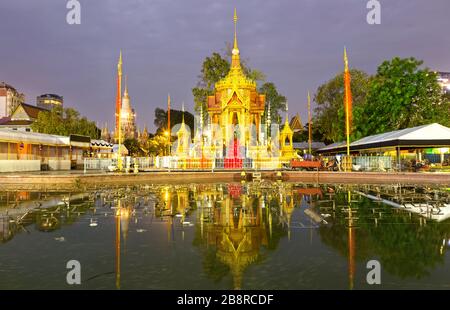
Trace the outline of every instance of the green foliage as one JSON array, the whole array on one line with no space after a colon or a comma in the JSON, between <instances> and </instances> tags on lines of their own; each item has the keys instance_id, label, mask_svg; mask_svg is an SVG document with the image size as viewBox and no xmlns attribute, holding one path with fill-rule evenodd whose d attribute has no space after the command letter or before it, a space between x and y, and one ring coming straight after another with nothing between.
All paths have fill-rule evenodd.
<instances>
[{"instance_id":1,"label":"green foliage","mask_svg":"<svg viewBox=\"0 0 450 310\"><path fill-rule=\"evenodd\" d=\"M279 123L282 118L280 112L286 110L286 104L287 100L285 96L281 95L278 91L274 83L270 82L266 82L259 88L259 92L266 95L266 107L263 118L265 122L267 112L267 108L270 103L271 111L271 119L272 123Z\"/></svg>"},{"instance_id":2,"label":"green foliage","mask_svg":"<svg viewBox=\"0 0 450 310\"><path fill-rule=\"evenodd\" d=\"M168 120L167 114L167 110L159 108L155 108L155 116L154 123L157 127L156 134L162 134L167 128ZM172 129L176 124L182 124L183 112L179 110L171 110L171 125ZM192 136L194 133L194 115L189 112L185 111L184 114L184 120L186 125L189 126ZM176 134L175 132L172 132L172 136Z\"/></svg>"},{"instance_id":3,"label":"green foliage","mask_svg":"<svg viewBox=\"0 0 450 310\"><path fill-rule=\"evenodd\" d=\"M33 131L42 133L68 136L71 134L75 134L89 136L93 139L99 139L101 132L96 126L94 122L90 121L85 117L80 117L79 112L71 108L64 109L61 107L56 107L50 111L44 111L39 113L36 121L31 126Z\"/></svg>"},{"instance_id":4,"label":"green foliage","mask_svg":"<svg viewBox=\"0 0 450 310\"><path fill-rule=\"evenodd\" d=\"M167 154L169 147L168 138L166 137L162 134L157 134L148 140L148 149L147 151L149 155L157 156L159 155L160 156L167 155Z\"/></svg>"},{"instance_id":5,"label":"green foliage","mask_svg":"<svg viewBox=\"0 0 450 310\"><path fill-rule=\"evenodd\" d=\"M345 140L345 123L344 100L344 74L340 73L332 79L319 87L315 95L314 100L317 104L313 121L313 132L319 131L320 140L326 142L337 142ZM351 79L351 87L353 103L353 123L352 134L353 138L357 138L361 137L361 133L355 131L356 123L359 119L360 112L364 107L370 83L370 78L368 74L358 69L350 69Z\"/></svg>"},{"instance_id":6,"label":"green foliage","mask_svg":"<svg viewBox=\"0 0 450 310\"><path fill-rule=\"evenodd\" d=\"M376 74L371 83L367 99L367 104L364 109L360 130L366 135L380 133L437 122L443 125L450 125L450 106L448 100L444 100L441 89L438 83L436 74L428 69L419 69L423 62L412 58L403 59L396 57L389 61L385 61L379 66Z\"/></svg>"},{"instance_id":7,"label":"green foliage","mask_svg":"<svg viewBox=\"0 0 450 310\"><path fill-rule=\"evenodd\" d=\"M142 156L145 152L142 150L140 145L137 139L133 138L126 138L123 144L126 147L128 151L130 156Z\"/></svg>"}]
</instances>

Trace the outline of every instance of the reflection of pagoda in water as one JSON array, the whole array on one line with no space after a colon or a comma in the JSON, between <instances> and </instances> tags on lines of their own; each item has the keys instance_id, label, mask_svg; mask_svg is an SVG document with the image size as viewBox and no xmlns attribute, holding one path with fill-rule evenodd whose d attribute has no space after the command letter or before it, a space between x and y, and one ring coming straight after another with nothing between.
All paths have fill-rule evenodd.
<instances>
[{"instance_id":1,"label":"reflection of pagoda in water","mask_svg":"<svg viewBox=\"0 0 450 310\"><path fill-rule=\"evenodd\" d=\"M199 209L201 237L206 246L215 248L217 259L229 268L233 279L233 288L239 290L242 286L242 279L245 269L251 264L261 258L261 247L270 248L273 224L271 214L269 198L259 191L237 184L232 184L225 188L204 190L198 193L197 200L201 202L201 208ZM281 208L289 208L291 204L283 199ZM285 231L281 222L278 218L276 228ZM284 235L285 232L278 235Z\"/></svg>"}]
</instances>

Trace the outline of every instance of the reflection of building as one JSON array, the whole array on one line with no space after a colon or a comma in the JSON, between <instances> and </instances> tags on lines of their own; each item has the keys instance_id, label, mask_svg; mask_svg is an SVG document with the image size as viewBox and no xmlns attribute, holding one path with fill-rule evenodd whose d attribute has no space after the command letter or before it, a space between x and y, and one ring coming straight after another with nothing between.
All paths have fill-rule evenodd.
<instances>
[{"instance_id":1,"label":"reflection of building","mask_svg":"<svg viewBox=\"0 0 450 310\"><path fill-rule=\"evenodd\" d=\"M233 289L241 289L243 274L246 268L251 264L262 258L260 256L261 247L274 249L280 237L285 235L289 225L294 207L292 187L278 187L272 192L261 192L260 188L252 185L244 186L237 184L230 184L226 187L219 185L196 187L194 198L197 202L198 209L200 237L208 249L215 248L216 252L215 258L229 268L233 281ZM277 218L273 219L271 214L277 214ZM272 233L275 228L277 232ZM277 236L272 239L272 235Z\"/></svg>"},{"instance_id":2,"label":"reflection of building","mask_svg":"<svg viewBox=\"0 0 450 310\"><path fill-rule=\"evenodd\" d=\"M50 110L56 107L63 107L63 97L55 94L44 94L39 96L38 96L36 100L36 105L41 108L45 109Z\"/></svg>"},{"instance_id":3,"label":"reflection of building","mask_svg":"<svg viewBox=\"0 0 450 310\"><path fill-rule=\"evenodd\" d=\"M0 119L4 117L8 117L20 103L24 103L25 99L24 94L20 93L13 87L9 85L4 82L0 82Z\"/></svg>"}]
</instances>

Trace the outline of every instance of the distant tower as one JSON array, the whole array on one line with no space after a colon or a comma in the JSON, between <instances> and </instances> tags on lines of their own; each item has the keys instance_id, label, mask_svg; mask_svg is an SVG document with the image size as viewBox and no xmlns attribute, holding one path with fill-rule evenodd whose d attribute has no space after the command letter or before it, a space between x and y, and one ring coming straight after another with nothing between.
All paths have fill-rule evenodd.
<instances>
[{"instance_id":1,"label":"distant tower","mask_svg":"<svg viewBox=\"0 0 450 310\"><path fill-rule=\"evenodd\" d=\"M119 126L120 120L119 120L121 112L121 94L122 74L122 53L120 50L119 62L118 60L117 71L117 85L116 102L115 121L115 125L114 138L117 142L118 139L119 131Z\"/></svg>"},{"instance_id":2,"label":"distant tower","mask_svg":"<svg viewBox=\"0 0 450 310\"><path fill-rule=\"evenodd\" d=\"M56 94L45 94L38 96L36 100L36 104L38 107L50 110L56 107L63 107L63 103L64 101L63 97Z\"/></svg>"},{"instance_id":3,"label":"distant tower","mask_svg":"<svg viewBox=\"0 0 450 310\"><path fill-rule=\"evenodd\" d=\"M128 91L128 84L126 79L125 85L124 94L122 98L122 105L120 111L120 121L122 128L123 139L133 138L137 138L136 126L135 121L135 113L134 108L133 110L131 106L130 97Z\"/></svg>"},{"instance_id":4,"label":"distant tower","mask_svg":"<svg viewBox=\"0 0 450 310\"><path fill-rule=\"evenodd\" d=\"M105 124L101 131L101 139L108 142L111 142L111 135L108 129L107 123L105 123Z\"/></svg>"}]
</instances>

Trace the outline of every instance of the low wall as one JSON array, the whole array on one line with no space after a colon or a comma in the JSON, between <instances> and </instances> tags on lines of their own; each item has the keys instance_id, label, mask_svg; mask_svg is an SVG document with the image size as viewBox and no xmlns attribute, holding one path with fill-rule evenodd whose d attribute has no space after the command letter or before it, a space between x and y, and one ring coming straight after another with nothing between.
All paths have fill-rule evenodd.
<instances>
[{"instance_id":1,"label":"low wall","mask_svg":"<svg viewBox=\"0 0 450 310\"><path fill-rule=\"evenodd\" d=\"M76 190L109 186L119 186L141 184L165 184L214 183L221 182L225 183L240 182L242 178L240 171L217 172L166 172L131 173L95 173L91 174L77 173L57 173L53 174L50 172L38 174L0 174L0 183L4 189L43 190ZM262 179L275 181L280 179L287 182L314 184L320 183L329 184L414 184L450 187L450 173L385 173L363 172L352 173L348 172L313 172L303 171L295 172L285 171L281 172L273 171L265 171L261 173ZM248 174L247 181L252 179Z\"/></svg>"},{"instance_id":2,"label":"low wall","mask_svg":"<svg viewBox=\"0 0 450 310\"><path fill-rule=\"evenodd\" d=\"M0 172L21 172L36 171L40 171L41 169L41 161L39 160L0 160Z\"/></svg>"},{"instance_id":3,"label":"low wall","mask_svg":"<svg viewBox=\"0 0 450 310\"><path fill-rule=\"evenodd\" d=\"M70 170L71 168L71 161L69 160L50 160L49 158L48 162L48 166L49 170Z\"/></svg>"}]
</instances>

